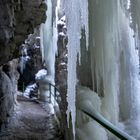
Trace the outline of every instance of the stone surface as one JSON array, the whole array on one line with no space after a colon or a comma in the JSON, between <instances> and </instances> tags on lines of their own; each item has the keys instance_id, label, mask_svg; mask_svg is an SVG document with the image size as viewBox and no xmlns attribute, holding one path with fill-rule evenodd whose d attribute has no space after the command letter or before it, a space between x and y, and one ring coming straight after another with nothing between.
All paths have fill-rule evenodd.
<instances>
[{"instance_id":1,"label":"stone surface","mask_svg":"<svg viewBox=\"0 0 140 140\"><path fill-rule=\"evenodd\" d=\"M6 128L7 120L8 122L7 118L12 112L14 108L13 104L14 100L14 96L12 90L13 92L12 83L9 77L2 71L0 71L0 88L1 86L0 91L0 130L4 128L5 126Z\"/></svg>"},{"instance_id":2,"label":"stone surface","mask_svg":"<svg viewBox=\"0 0 140 140\"><path fill-rule=\"evenodd\" d=\"M66 46L68 41L66 29L64 28L65 24L66 23L62 24L64 25L58 24L57 29L58 27L58 39L57 43L58 49L58 55L56 57L56 62L55 66L56 70L55 80L56 86L58 90L60 93L61 98L61 102L59 103L61 114L61 118L60 122L61 126L61 129L65 137L65 139L68 139L66 135L68 133L67 118L66 114L67 108L67 48Z\"/></svg>"},{"instance_id":3,"label":"stone surface","mask_svg":"<svg viewBox=\"0 0 140 140\"><path fill-rule=\"evenodd\" d=\"M80 52L81 50L80 54L81 52L80 63L77 59L77 72L78 84L83 86L87 86L91 88L92 90L92 85L93 85L92 81L91 72L91 63L90 56L91 58L90 54L90 50L88 49L87 51L86 46L86 40L85 31L83 28L81 31L81 38L80 43L81 47L80 50L81 48Z\"/></svg>"},{"instance_id":4,"label":"stone surface","mask_svg":"<svg viewBox=\"0 0 140 140\"><path fill-rule=\"evenodd\" d=\"M35 83L35 74L41 69L42 69L43 64L42 63L42 57L40 46L39 27L38 29L37 27L33 34L30 34L27 39L26 39L24 44L22 44L20 52L20 59L18 69L20 73L19 85L20 89L21 90L22 90L27 86L30 84ZM23 86L24 84L24 88Z\"/></svg>"},{"instance_id":5,"label":"stone surface","mask_svg":"<svg viewBox=\"0 0 140 140\"><path fill-rule=\"evenodd\" d=\"M30 33L33 33L35 27L39 26L41 23L45 21L46 17L45 13L47 8L45 4L44 4L42 0L18 0L0 0L0 65L7 62L9 60L18 56L19 52L19 47L27 37Z\"/></svg>"},{"instance_id":6,"label":"stone surface","mask_svg":"<svg viewBox=\"0 0 140 140\"><path fill-rule=\"evenodd\" d=\"M17 71L17 67L18 61L19 60L15 59L11 61L10 61L6 64L1 67L0 74L0 127L5 127L8 121L8 117L12 114L14 108L14 104L17 104L16 96L17 94L17 82L19 77L19 73Z\"/></svg>"}]
</instances>

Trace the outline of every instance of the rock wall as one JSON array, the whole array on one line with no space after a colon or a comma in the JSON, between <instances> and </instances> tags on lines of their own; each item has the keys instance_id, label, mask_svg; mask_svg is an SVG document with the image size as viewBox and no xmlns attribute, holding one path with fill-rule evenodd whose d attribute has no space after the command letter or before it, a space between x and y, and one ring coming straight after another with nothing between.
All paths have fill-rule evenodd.
<instances>
[{"instance_id":1,"label":"rock wall","mask_svg":"<svg viewBox=\"0 0 140 140\"><path fill-rule=\"evenodd\" d=\"M80 52L81 50L80 54L81 52L80 56L81 54L80 59L80 60L81 61L77 60L77 72L78 84L80 85L90 87L88 88L92 89L92 86L93 82L92 84L91 69L91 63L90 56L91 58L90 51L89 49L86 49L86 38L85 31L83 28L81 31L81 37L80 41L81 45Z\"/></svg>"},{"instance_id":2,"label":"rock wall","mask_svg":"<svg viewBox=\"0 0 140 140\"><path fill-rule=\"evenodd\" d=\"M56 86L60 93L61 98L60 107L61 114L61 118L60 122L61 126L60 125L62 133L66 136L63 137L66 139L68 139L68 128L66 112L67 110L67 60L68 62L67 53L67 47L66 47L68 40L67 34L67 30L65 25L65 21L62 19L65 17L62 17L58 23L57 27L58 29L58 39L57 43L58 49L58 55L56 57L56 62L55 66L56 70L55 80Z\"/></svg>"},{"instance_id":3,"label":"rock wall","mask_svg":"<svg viewBox=\"0 0 140 140\"><path fill-rule=\"evenodd\" d=\"M47 6L43 3L43 0L0 0L0 65L1 65L11 59L18 56L19 51L18 48L21 43L25 40L30 33L33 33L35 27L36 27L46 20L46 16L45 14Z\"/></svg>"},{"instance_id":4,"label":"rock wall","mask_svg":"<svg viewBox=\"0 0 140 140\"><path fill-rule=\"evenodd\" d=\"M42 69L43 66L42 61L42 57L40 45L39 28L36 28L34 32L34 34L30 34L27 39L26 39L24 44L22 44L20 52L21 53L20 56L19 64L18 69L20 74L19 85L19 89L22 90L28 85L34 83L35 83L35 74L41 69Z\"/></svg>"},{"instance_id":5,"label":"rock wall","mask_svg":"<svg viewBox=\"0 0 140 140\"><path fill-rule=\"evenodd\" d=\"M1 130L6 127L6 126L8 122L8 118L12 113L14 108L14 104L17 104L16 98L17 92L17 81L19 77L19 75L16 69L17 69L17 64L18 60L15 59L11 61L6 64L0 68L0 130Z\"/></svg>"},{"instance_id":6,"label":"rock wall","mask_svg":"<svg viewBox=\"0 0 140 140\"><path fill-rule=\"evenodd\" d=\"M15 60L12 59L19 57L19 47L24 41L28 36L29 34L33 33L35 28L39 26L42 22L45 22L46 18L46 9L47 9L46 5L43 0L0 0L0 128L3 127L3 123L5 126L8 120L7 117L13 112L14 106L14 102L16 102L17 81L19 76L18 77L18 73L16 70L17 64Z\"/></svg>"}]
</instances>

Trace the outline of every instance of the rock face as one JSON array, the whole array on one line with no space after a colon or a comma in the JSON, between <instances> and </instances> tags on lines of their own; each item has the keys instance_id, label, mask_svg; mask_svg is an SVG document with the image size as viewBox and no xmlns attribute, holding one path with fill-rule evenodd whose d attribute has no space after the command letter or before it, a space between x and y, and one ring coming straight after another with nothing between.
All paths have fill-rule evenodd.
<instances>
[{"instance_id":1,"label":"rock face","mask_svg":"<svg viewBox=\"0 0 140 140\"><path fill-rule=\"evenodd\" d=\"M85 31L83 28L81 31L81 38L80 42L81 46L81 56L85 56L84 57L80 57L80 65L78 60L77 62L78 63L77 65L77 69L78 83L79 85L86 86L90 87L92 90L92 84L93 86L91 75L91 70L90 65L91 67L91 62L90 57L91 57L90 55L90 51L86 49L86 40Z\"/></svg>"},{"instance_id":2,"label":"rock face","mask_svg":"<svg viewBox=\"0 0 140 140\"><path fill-rule=\"evenodd\" d=\"M46 4L44 4L42 0L18 0L0 0L0 65L17 56L18 56L19 49L18 48L21 43L28 37L26 36L33 32L34 28L41 24L41 23L45 21L46 15L45 17L46 8Z\"/></svg>"},{"instance_id":3,"label":"rock face","mask_svg":"<svg viewBox=\"0 0 140 140\"><path fill-rule=\"evenodd\" d=\"M57 43L58 49L58 56L56 58L56 63L55 65L56 69L55 82L58 90L59 90L61 98L61 101L59 105L60 105L61 117L61 121L60 119L61 125L61 130L64 135L65 139L67 139L67 137L66 135L68 131L66 130L68 130L67 123L67 118L66 114L67 108L67 47L66 47L68 40L67 34L67 30L65 24L65 17L62 17L58 22L57 29L58 27L58 39Z\"/></svg>"},{"instance_id":4,"label":"rock face","mask_svg":"<svg viewBox=\"0 0 140 140\"><path fill-rule=\"evenodd\" d=\"M5 128L8 121L8 119L7 119L11 114L13 111L14 107L14 103L18 103L16 102L17 88L17 81L19 77L19 75L16 69L17 65L17 60L15 60L17 59L13 60L6 64L2 67L1 66L0 75L0 131L4 126Z\"/></svg>"},{"instance_id":5,"label":"rock face","mask_svg":"<svg viewBox=\"0 0 140 140\"><path fill-rule=\"evenodd\" d=\"M39 26L40 24L46 20L46 15L45 15L47 7L46 8L46 4L43 3L43 0L0 0L0 64L1 68L0 73L0 127L7 122L7 117L11 114L14 107L14 102L16 102L17 82L19 75L18 77L18 73L16 70L17 62L16 64L15 60L11 61L10 60L19 56L19 47L24 41L28 36L29 34L33 33L35 27Z\"/></svg>"},{"instance_id":6,"label":"rock face","mask_svg":"<svg viewBox=\"0 0 140 140\"><path fill-rule=\"evenodd\" d=\"M42 69L43 66L42 61L42 57L40 49L40 44L39 29L36 29L36 31L34 31L34 34L30 34L27 39L26 39L24 44L22 44L21 55L19 63L19 68L18 66L20 74L19 85L20 90L22 90L24 88L23 85L26 86L30 84L35 83L35 74L41 69Z\"/></svg>"},{"instance_id":7,"label":"rock face","mask_svg":"<svg viewBox=\"0 0 140 140\"><path fill-rule=\"evenodd\" d=\"M5 126L7 122L7 118L10 114L12 112L13 108L14 97L12 91L12 84L9 77L4 73L5 72L0 71L0 88L1 86L0 93L0 130L2 129L1 127Z\"/></svg>"}]
</instances>

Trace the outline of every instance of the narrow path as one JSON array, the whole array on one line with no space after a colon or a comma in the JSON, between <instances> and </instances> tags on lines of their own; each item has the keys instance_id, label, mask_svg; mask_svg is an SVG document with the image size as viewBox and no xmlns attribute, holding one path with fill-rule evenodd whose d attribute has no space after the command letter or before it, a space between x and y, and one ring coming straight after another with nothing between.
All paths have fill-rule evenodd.
<instances>
[{"instance_id":1,"label":"narrow path","mask_svg":"<svg viewBox=\"0 0 140 140\"><path fill-rule=\"evenodd\" d=\"M20 97L18 106L16 108L14 114L11 118L7 130L9 133L9 135L4 137L0 138L0 140L62 140L60 135L58 131L58 128L55 121L54 116L55 115L50 114L50 110L49 105L47 108L43 109L42 105L36 102L28 100L28 99L21 97Z\"/></svg>"}]
</instances>

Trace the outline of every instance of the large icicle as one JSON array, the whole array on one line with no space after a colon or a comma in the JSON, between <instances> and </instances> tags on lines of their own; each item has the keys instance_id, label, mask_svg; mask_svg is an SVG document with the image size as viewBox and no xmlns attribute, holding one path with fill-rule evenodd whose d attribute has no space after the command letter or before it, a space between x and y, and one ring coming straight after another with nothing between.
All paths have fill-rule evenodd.
<instances>
[{"instance_id":1,"label":"large icicle","mask_svg":"<svg viewBox=\"0 0 140 140\"><path fill-rule=\"evenodd\" d=\"M69 113L71 113L72 118L73 130L74 140L75 138L75 119L76 115L75 102L75 97L77 80L76 73L77 58L78 52L80 56L80 44L81 32L81 28L85 27L86 36L87 40L87 47L88 45L88 1L86 0L67 0L65 4L66 4L66 6L65 10L67 22L68 36L68 95L67 99L68 103L68 111L67 109L68 123L69 121Z\"/></svg>"}]
</instances>

